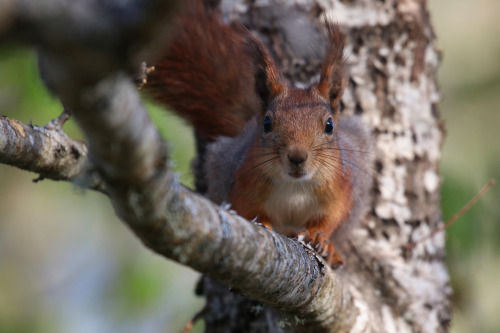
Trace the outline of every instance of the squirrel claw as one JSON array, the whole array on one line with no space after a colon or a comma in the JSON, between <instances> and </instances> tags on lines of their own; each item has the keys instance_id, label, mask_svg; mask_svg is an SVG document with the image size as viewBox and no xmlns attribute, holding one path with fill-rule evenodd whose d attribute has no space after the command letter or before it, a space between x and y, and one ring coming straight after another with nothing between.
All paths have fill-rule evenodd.
<instances>
[{"instance_id":1,"label":"squirrel claw","mask_svg":"<svg viewBox=\"0 0 500 333\"><path fill-rule=\"evenodd\" d=\"M316 253L329 263L332 269L336 269L342 266L343 262L338 252L336 252L334 246L329 239L325 239L322 233L320 233L316 230L311 233L307 230L301 233L304 242L312 247L316 252Z\"/></svg>"},{"instance_id":2,"label":"squirrel claw","mask_svg":"<svg viewBox=\"0 0 500 333\"><path fill-rule=\"evenodd\" d=\"M335 251L333 244L329 243L328 246L326 261L331 265L332 269L336 269L341 267L343 264L342 258L341 258L339 253Z\"/></svg>"}]
</instances>

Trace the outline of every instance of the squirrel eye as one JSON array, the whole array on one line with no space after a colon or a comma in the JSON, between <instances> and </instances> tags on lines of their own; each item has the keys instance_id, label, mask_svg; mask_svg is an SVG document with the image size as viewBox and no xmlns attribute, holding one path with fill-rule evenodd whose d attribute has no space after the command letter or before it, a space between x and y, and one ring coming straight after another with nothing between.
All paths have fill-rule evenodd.
<instances>
[{"instance_id":1,"label":"squirrel eye","mask_svg":"<svg viewBox=\"0 0 500 333\"><path fill-rule=\"evenodd\" d=\"M325 127L325 133L328 134L333 134L334 127L334 123L331 117L327 120Z\"/></svg>"},{"instance_id":2,"label":"squirrel eye","mask_svg":"<svg viewBox=\"0 0 500 333\"><path fill-rule=\"evenodd\" d=\"M264 119L263 123L264 131L264 132L268 133L271 132L272 128L271 124L271 120L269 116L266 116Z\"/></svg>"}]
</instances>

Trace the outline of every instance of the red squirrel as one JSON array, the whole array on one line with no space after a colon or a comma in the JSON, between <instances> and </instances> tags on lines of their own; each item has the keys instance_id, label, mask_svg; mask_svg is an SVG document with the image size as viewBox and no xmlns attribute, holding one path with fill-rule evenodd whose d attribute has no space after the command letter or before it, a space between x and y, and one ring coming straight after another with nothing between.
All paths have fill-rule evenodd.
<instances>
[{"instance_id":1,"label":"red squirrel","mask_svg":"<svg viewBox=\"0 0 500 333\"><path fill-rule=\"evenodd\" d=\"M207 149L204 167L208 184L208 197L218 203L228 202L238 214L250 220L255 220L282 234L293 236L304 235L334 267L342 262L332 246L332 236L341 226L360 219L366 210L371 178L365 172L370 166L370 135L358 116L339 120L340 102L346 84L345 63L343 56L345 37L336 25L327 23L329 43L318 83L306 89L289 88L284 82L270 54L261 41L248 30L240 26L224 24L218 14L197 3L178 19L177 28L165 56L154 64L155 70L149 74L145 88L155 99L190 122L199 136L210 143Z\"/></svg>"}]
</instances>

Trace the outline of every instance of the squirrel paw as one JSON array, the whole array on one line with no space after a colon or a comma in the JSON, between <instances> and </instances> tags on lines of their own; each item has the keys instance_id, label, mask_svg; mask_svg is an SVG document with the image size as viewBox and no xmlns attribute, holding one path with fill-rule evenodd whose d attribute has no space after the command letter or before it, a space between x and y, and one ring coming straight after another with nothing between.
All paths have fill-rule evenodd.
<instances>
[{"instance_id":1,"label":"squirrel paw","mask_svg":"<svg viewBox=\"0 0 500 333\"><path fill-rule=\"evenodd\" d=\"M299 235L303 237L304 242L312 247L316 252L319 255L329 263L332 269L336 269L342 266L343 262L341 258L339 253L335 251L335 248L333 244L330 240L325 238L323 234L317 231L310 232L306 230Z\"/></svg>"},{"instance_id":2,"label":"squirrel paw","mask_svg":"<svg viewBox=\"0 0 500 333\"><path fill-rule=\"evenodd\" d=\"M269 222L265 221L257 221L256 219L251 222L253 222L258 225L264 227L264 228L269 230L273 230L272 226Z\"/></svg>"}]
</instances>

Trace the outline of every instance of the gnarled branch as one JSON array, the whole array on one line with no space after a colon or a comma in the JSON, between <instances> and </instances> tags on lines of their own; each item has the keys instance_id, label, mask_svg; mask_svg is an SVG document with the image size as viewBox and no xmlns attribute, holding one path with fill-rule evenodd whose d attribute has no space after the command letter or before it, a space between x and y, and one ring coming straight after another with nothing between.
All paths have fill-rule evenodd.
<instances>
[{"instance_id":1,"label":"gnarled branch","mask_svg":"<svg viewBox=\"0 0 500 333\"><path fill-rule=\"evenodd\" d=\"M67 24L75 13L76 4L67 7L67 11L58 6L57 16L35 15L36 3L20 1L12 2L15 9L30 13L19 18L20 13L14 10L12 25L3 31L25 33L45 50L42 63L44 78L54 93L60 97L64 106L71 109L88 142L89 159L106 185L106 190L117 213L148 247L156 252L215 278L250 298L261 301L298 317L298 322L315 331L345 330L354 324L353 317L357 312L349 292L337 275L309 250L296 241L277 234L226 211L180 185L176 176L168 165L167 148L145 111L135 87L124 72L136 60L137 53L118 52L127 33L127 42L141 49L148 48L142 35L149 35L157 26L150 21L159 18L154 9L164 12L163 1L147 1L150 10L135 16L132 25L93 25L80 16L74 26L84 29L81 33L71 36L70 52L57 44L68 39L66 34L49 33L49 27ZM108 15L98 6L103 2L77 1L79 10L88 11L86 17ZM89 34L95 37L112 40L116 47L86 46ZM73 57L75 49L91 58ZM79 165L68 163L68 169L57 170L62 174ZM129 1L130 8L135 10L138 2ZM47 17L54 21L44 28ZM14 139L23 141L18 134Z\"/></svg>"},{"instance_id":2,"label":"gnarled branch","mask_svg":"<svg viewBox=\"0 0 500 333\"><path fill-rule=\"evenodd\" d=\"M97 174L91 167L87 160L88 150L85 143L71 139L63 131L56 119L43 127L24 124L16 120L0 116L0 162L39 174L37 180L46 179L71 181L96 191L105 192L105 185Z\"/></svg>"}]
</instances>

